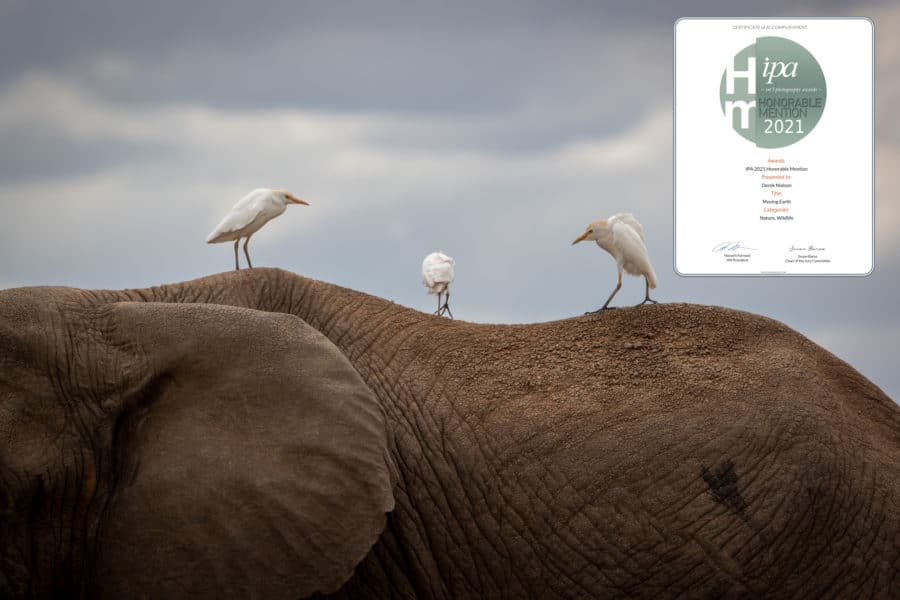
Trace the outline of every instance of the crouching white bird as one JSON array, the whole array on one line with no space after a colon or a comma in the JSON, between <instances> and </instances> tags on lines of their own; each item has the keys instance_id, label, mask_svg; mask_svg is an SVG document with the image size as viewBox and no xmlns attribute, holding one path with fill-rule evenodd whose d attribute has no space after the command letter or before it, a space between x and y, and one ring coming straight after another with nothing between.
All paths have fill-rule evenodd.
<instances>
[{"instance_id":1,"label":"crouching white bird","mask_svg":"<svg viewBox=\"0 0 900 600\"><path fill-rule=\"evenodd\" d=\"M606 220L600 220L590 223L582 234L572 242L573 245L585 240L593 240L615 258L618 271L618 281L614 290L601 308L594 312L600 312L608 308L609 303L622 286L622 270L633 275L643 275L646 283L645 300L636 306L640 306L648 302L657 303L649 297L649 290L657 287L656 274L651 264L645 244L643 226L629 213L619 213Z\"/></svg>"},{"instance_id":2,"label":"crouching white bird","mask_svg":"<svg viewBox=\"0 0 900 600\"><path fill-rule=\"evenodd\" d=\"M453 316L448 304L449 298L449 286L454 278L454 259L439 250L426 256L422 264L422 278L428 294L437 294L438 299L437 308L434 314L438 316L448 313L452 320ZM441 294L445 294L444 305L441 304Z\"/></svg>"},{"instance_id":3,"label":"crouching white bird","mask_svg":"<svg viewBox=\"0 0 900 600\"><path fill-rule=\"evenodd\" d=\"M267 188L258 188L249 193L236 203L206 239L206 243L219 243L234 240L235 269L239 271L238 252L238 244L241 238L245 238L244 249L248 265L252 269L248 248L250 237L270 220L282 214L290 203L309 205L309 203L295 197L285 190L275 190Z\"/></svg>"}]
</instances>

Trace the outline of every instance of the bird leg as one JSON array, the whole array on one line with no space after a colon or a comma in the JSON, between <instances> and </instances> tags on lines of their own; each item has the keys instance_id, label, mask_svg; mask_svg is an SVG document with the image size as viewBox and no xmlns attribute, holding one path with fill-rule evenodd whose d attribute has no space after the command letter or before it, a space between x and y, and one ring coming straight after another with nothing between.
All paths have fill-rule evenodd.
<instances>
[{"instance_id":1,"label":"bird leg","mask_svg":"<svg viewBox=\"0 0 900 600\"><path fill-rule=\"evenodd\" d=\"M650 303L657 304L658 302L654 300L649 297L649 281L645 278L645 300L640 303L634 306L641 306L649 302Z\"/></svg>"},{"instance_id":2,"label":"bird leg","mask_svg":"<svg viewBox=\"0 0 900 600\"><path fill-rule=\"evenodd\" d=\"M250 238L250 236L248 236L245 240L244 246L244 250L247 260L249 269L250 268L252 268L252 263L251 263L249 254L248 250L248 246Z\"/></svg>"},{"instance_id":3,"label":"bird leg","mask_svg":"<svg viewBox=\"0 0 900 600\"><path fill-rule=\"evenodd\" d=\"M235 240L234 248L235 258L235 270L239 270L238 251L238 246L240 239L241 238L239 238Z\"/></svg>"},{"instance_id":4,"label":"bird leg","mask_svg":"<svg viewBox=\"0 0 900 600\"><path fill-rule=\"evenodd\" d=\"M436 317L441 315L441 292L438 292L437 297L437 308L435 312L433 313Z\"/></svg>"},{"instance_id":5,"label":"bird leg","mask_svg":"<svg viewBox=\"0 0 900 600\"><path fill-rule=\"evenodd\" d=\"M444 304L442 308L442 312L444 309L448 314L452 321L453 317L451 310L450 312L450 310L448 302L449 302L449 290L445 292L445 297Z\"/></svg>"},{"instance_id":6,"label":"bird leg","mask_svg":"<svg viewBox=\"0 0 900 600\"><path fill-rule=\"evenodd\" d=\"M610 307L608 306L611 301L620 289L622 285L622 272L620 269L618 273L618 278L617 285L612 292L604 304L601 308L595 311L591 311L584 314L596 314L609 309L614 309L617 307Z\"/></svg>"}]
</instances>

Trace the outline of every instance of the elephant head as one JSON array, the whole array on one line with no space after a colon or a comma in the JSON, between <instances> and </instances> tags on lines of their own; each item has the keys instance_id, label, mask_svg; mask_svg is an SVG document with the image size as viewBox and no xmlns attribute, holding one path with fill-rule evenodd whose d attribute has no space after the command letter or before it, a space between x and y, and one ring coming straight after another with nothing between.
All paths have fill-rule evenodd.
<instances>
[{"instance_id":1,"label":"elephant head","mask_svg":"<svg viewBox=\"0 0 900 600\"><path fill-rule=\"evenodd\" d=\"M11 596L168 597L303 597L319 593L347 597L595 597L896 595L900 560L900 412L892 401L849 366L777 322L737 311L688 305L663 305L530 326L497 326L445 321L360 293L276 270L254 269L142 290L90 291L62 288L27 288L0 292L0 587Z\"/></svg>"}]
</instances>

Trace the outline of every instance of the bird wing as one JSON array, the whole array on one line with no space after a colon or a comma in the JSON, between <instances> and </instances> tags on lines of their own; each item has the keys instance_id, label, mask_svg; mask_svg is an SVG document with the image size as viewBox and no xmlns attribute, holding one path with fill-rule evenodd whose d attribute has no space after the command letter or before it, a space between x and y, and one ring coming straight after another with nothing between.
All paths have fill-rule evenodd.
<instances>
[{"instance_id":1,"label":"bird wing","mask_svg":"<svg viewBox=\"0 0 900 600\"><path fill-rule=\"evenodd\" d=\"M207 242L215 241L220 236L240 230L250 224L260 213L264 206L264 200L271 191L265 188L254 189L234 205L207 238Z\"/></svg>"},{"instance_id":2,"label":"bird wing","mask_svg":"<svg viewBox=\"0 0 900 600\"><path fill-rule=\"evenodd\" d=\"M645 275L648 279L651 288L656 288L656 276L650 261L646 247L639 231L626 222L612 222L611 228L613 233L613 245L618 249L620 266L628 273L635 275Z\"/></svg>"},{"instance_id":3,"label":"bird wing","mask_svg":"<svg viewBox=\"0 0 900 600\"><path fill-rule=\"evenodd\" d=\"M642 241L645 241L644 229L638 220L630 213L618 213L609 219L609 223L616 222L624 223L635 230Z\"/></svg>"},{"instance_id":4,"label":"bird wing","mask_svg":"<svg viewBox=\"0 0 900 600\"><path fill-rule=\"evenodd\" d=\"M428 286L431 287L437 283L449 283L453 281L454 277L454 269L455 261L451 257L439 252L427 255L423 262L422 269L423 282Z\"/></svg>"}]
</instances>

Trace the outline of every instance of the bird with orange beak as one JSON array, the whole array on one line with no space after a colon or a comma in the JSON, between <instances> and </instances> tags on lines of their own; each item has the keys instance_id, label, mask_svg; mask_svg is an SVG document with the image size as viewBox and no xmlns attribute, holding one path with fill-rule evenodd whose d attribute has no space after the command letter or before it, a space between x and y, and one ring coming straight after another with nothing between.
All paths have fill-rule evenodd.
<instances>
[{"instance_id":1,"label":"bird with orange beak","mask_svg":"<svg viewBox=\"0 0 900 600\"><path fill-rule=\"evenodd\" d=\"M251 236L270 220L282 214L289 204L309 205L309 203L295 197L285 190L275 190L267 188L259 188L250 192L235 204L207 238L207 243L219 243L234 240L235 269L239 271L238 250L238 244L241 238L245 238L244 251L247 259L248 267L252 268L248 250L249 241Z\"/></svg>"},{"instance_id":2,"label":"bird with orange beak","mask_svg":"<svg viewBox=\"0 0 900 600\"><path fill-rule=\"evenodd\" d=\"M619 213L606 220L600 220L590 223L582 234L572 242L573 245L586 240L593 240L603 249L613 256L616 261L618 273L618 283L602 307L593 313L598 313L609 308L609 303L621 288L623 271L633 275L644 275L646 286L645 300L636 306L657 302L649 297L649 290L656 287L656 274L651 264L645 244L643 226L629 213Z\"/></svg>"}]
</instances>

